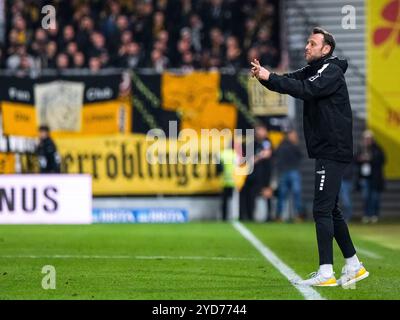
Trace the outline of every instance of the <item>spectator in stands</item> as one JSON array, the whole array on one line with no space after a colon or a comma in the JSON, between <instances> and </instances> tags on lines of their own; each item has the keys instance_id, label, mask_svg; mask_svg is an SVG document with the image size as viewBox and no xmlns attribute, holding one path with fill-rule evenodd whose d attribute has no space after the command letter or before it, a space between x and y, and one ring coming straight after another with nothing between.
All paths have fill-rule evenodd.
<instances>
[{"instance_id":1,"label":"spectator in stands","mask_svg":"<svg viewBox=\"0 0 400 320\"><path fill-rule=\"evenodd\" d=\"M154 40L155 39L156 39L161 31L165 30L166 29L165 24L165 16L163 12L161 11L156 11L153 16L152 36Z\"/></svg>"},{"instance_id":2,"label":"spectator in stands","mask_svg":"<svg viewBox=\"0 0 400 320\"><path fill-rule=\"evenodd\" d=\"M78 47L76 42L69 42L66 48L66 52L68 55L71 60L78 51Z\"/></svg>"},{"instance_id":3,"label":"spectator in stands","mask_svg":"<svg viewBox=\"0 0 400 320\"><path fill-rule=\"evenodd\" d=\"M141 51L141 48L139 44L135 42L132 42L122 47L120 51L120 66L134 69L135 68L142 66L142 61L143 59Z\"/></svg>"},{"instance_id":4,"label":"spectator in stands","mask_svg":"<svg viewBox=\"0 0 400 320\"><path fill-rule=\"evenodd\" d=\"M363 223L376 223L378 220L380 212L380 202L381 194L384 189L384 176L383 167L385 163L385 156L382 149L374 139L371 131L367 130L363 132L362 141L356 156L356 160L358 165L358 173L359 185L361 189L364 202L364 215L362 219Z\"/></svg>"},{"instance_id":5,"label":"spectator in stands","mask_svg":"<svg viewBox=\"0 0 400 320\"><path fill-rule=\"evenodd\" d=\"M216 0L188 0L174 1L160 0L135 2L119 0L111 0L104 2L63 1L54 3L57 13L56 28L45 30L40 27L40 16L41 2L29 2L28 7L24 1L16 0L11 3L6 15L7 36L0 64L15 70L19 64L19 57L15 56L19 46L25 46L30 59L39 61L34 65L43 68L53 68L58 66L55 57L66 52L71 59L69 66L74 66L73 60L76 51L83 52L86 62L92 57L100 57L102 67L118 67L152 65L151 54L156 49L168 62L168 67L188 66L188 61L193 57L193 68L215 69L226 67L236 70L247 66L246 57L250 48L257 47L260 52L259 59L264 63L273 67L279 63L278 40L275 19L275 6L278 0L238 1ZM136 53L128 64L125 51L137 51L137 46L133 42L139 45L141 60L145 57L149 60L142 64L137 64ZM231 37L236 39L237 45L225 45ZM8 66L7 61L13 54L12 63ZM77 51L71 43L77 43Z\"/></svg>"},{"instance_id":6,"label":"spectator in stands","mask_svg":"<svg viewBox=\"0 0 400 320\"><path fill-rule=\"evenodd\" d=\"M158 41L160 42L167 47L168 42L169 38L169 34L168 31L164 30L160 32L159 32L157 40Z\"/></svg>"},{"instance_id":7,"label":"spectator in stands","mask_svg":"<svg viewBox=\"0 0 400 320\"><path fill-rule=\"evenodd\" d=\"M202 52L203 45L202 45L204 40L203 37L203 31L204 25L199 15L195 13L194 13L190 15L189 20L189 25L191 36L193 48L196 53L199 54Z\"/></svg>"},{"instance_id":8,"label":"spectator in stands","mask_svg":"<svg viewBox=\"0 0 400 320\"><path fill-rule=\"evenodd\" d=\"M257 31L258 29L256 20L251 17L246 20L245 24L245 28L243 40L243 46L245 50L249 49L253 46L256 41Z\"/></svg>"},{"instance_id":9,"label":"spectator in stands","mask_svg":"<svg viewBox=\"0 0 400 320\"><path fill-rule=\"evenodd\" d=\"M120 40L120 46L125 46L133 42L133 35L131 31L130 30L126 30L122 32Z\"/></svg>"},{"instance_id":10,"label":"spectator in stands","mask_svg":"<svg viewBox=\"0 0 400 320\"><path fill-rule=\"evenodd\" d=\"M161 73L162 72L168 67L169 62L167 57L163 55L161 51L156 49L155 48L152 52L151 57L150 67L154 68L156 71Z\"/></svg>"},{"instance_id":11,"label":"spectator in stands","mask_svg":"<svg viewBox=\"0 0 400 320\"><path fill-rule=\"evenodd\" d=\"M264 27L259 30L259 31L257 35L256 45L258 46L260 53L261 62L263 65L267 65L271 67L276 67L278 63L278 53L271 39L271 32L270 28Z\"/></svg>"},{"instance_id":12,"label":"spectator in stands","mask_svg":"<svg viewBox=\"0 0 400 320\"><path fill-rule=\"evenodd\" d=\"M100 57L99 57L94 56L89 59L89 67L90 71L94 72L98 72L102 67L102 62Z\"/></svg>"},{"instance_id":13,"label":"spectator in stands","mask_svg":"<svg viewBox=\"0 0 400 320\"><path fill-rule=\"evenodd\" d=\"M210 46L210 53L211 57L213 57L217 58L221 61L223 59L225 55L224 38L223 34L221 30L217 28L213 28L210 32L211 45Z\"/></svg>"},{"instance_id":14,"label":"spectator in stands","mask_svg":"<svg viewBox=\"0 0 400 320\"><path fill-rule=\"evenodd\" d=\"M95 32L91 34L90 39L91 39L90 42L91 47L89 51L89 56L99 56L104 53L107 53L105 42L105 37L99 32Z\"/></svg>"},{"instance_id":15,"label":"spectator in stands","mask_svg":"<svg viewBox=\"0 0 400 320\"><path fill-rule=\"evenodd\" d=\"M68 69L70 65L68 56L64 53L59 53L56 59L56 63L57 69L61 70Z\"/></svg>"},{"instance_id":16,"label":"spectator in stands","mask_svg":"<svg viewBox=\"0 0 400 320\"><path fill-rule=\"evenodd\" d=\"M72 25L66 25L63 29L63 36L60 40L59 42L59 46L60 50L65 50L68 44L69 43L75 41L75 31Z\"/></svg>"},{"instance_id":17,"label":"spectator in stands","mask_svg":"<svg viewBox=\"0 0 400 320\"><path fill-rule=\"evenodd\" d=\"M275 163L279 178L278 189L278 198L276 216L276 221L281 221L283 210L290 210L285 204L288 199L289 193L292 193L294 202L295 217L290 217L297 221L303 220L303 208L301 191L302 193L302 186L300 170L301 161L303 156L299 144L298 136L296 131L292 130L286 133L284 139L276 150L275 153Z\"/></svg>"},{"instance_id":18,"label":"spectator in stands","mask_svg":"<svg viewBox=\"0 0 400 320\"><path fill-rule=\"evenodd\" d=\"M11 55L15 53L17 47L21 45L18 40L18 34L16 30L12 28L8 36L8 40L9 46L8 44L7 54L10 55Z\"/></svg>"},{"instance_id":19,"label":"spectator in stands","mask_svg":"<svg viewBox=\"0 0 400 320\"><path fill-rule=\"evenodd\" d=\"M136 8L135 21L133 25L133 32L135 36L135 40L143 44L144 49L146 52L150 52L152 48L152 39L153 41L152 32L152 16L153 6L151 2L147 1L148 2L139 2Z\"/></svg>"},{"instance_id":20,"label":"spectator in stands","mask_svg":"<svg viewBox=\"0 0 400 320\"><path fill-rule=\"evenodd\" d=\"M46 48L46 54L45 59L42 60L42 67L45 68L55 68L57 67L56 62L57 47L57 43L55 41L51 41L47 43Z\"/></svg>"},{"instance_id":21,"label":"spectator in stands","mask_svg":"<svg viewBox=\"0 0 400 320\"><path fill-rule=\"evenodd\" d=\"M80 69L85 68L85 57L82 52L79 52L79 51L75 53L73 57L73 68Z\"/></svg>"},{"instance_id":22,"label":"spectator in stands","mask_svg":"<svg viewBox=\"0 0 400 320\"><path fill-rule=\"evenodd\" d=\"M194 71L197 66L197 64L194 60L194 57L192 52L191 51L187 51L183 53L182 63L181 63L180 67L183 71L184 72L190 72Z\"/></svg>"},{"instance_id":23,"label":"spectator in stands","mask_svg":"<svg viewBox=\"0 0 400 320\"><path fill-rule=\"evenodd\" d=\"M16 49L16 52L7 59L6 64L7 68L15 70L20 69L31 69L35 67L35 61L33 57L27 53L26 47L22 45Z\"/></svg>"},{"instance_id":24,"label":"spectator in stands","mask_svg":"<svg viewBox=\"0 0 400 320\"><path fill-rule=\"evenodd\" d=\"M229 30L231 25L231 19L232 13L229 5L226 1L220 0L212 0L210 1L203 1L201 10L202 14L202 20L207 22L207 27L212 28L218 28L224 31Z\"/></svg>"},{"instance_id":25,"label":"spectator in stands","mask_svg":"<svg viewBox=\"0 0 400 320\"><path fill-rule=\"evenodd\" d=\"M31 51L34 56L37 57L38 62L40 66L44 66L47 61L47 56L46 58L47 52L46 53L47 45L47 34L44 29L38 28L35 33L35 37L34 40L31 45Z\"/></svg>"},{"instance_id":26,"label":"spectator in stands","mask_svg":"<svg viewBox=\"0 0 400 320\"><path fill-rule=\"evenodd\" d=\"M18 67L19 70L23 70L25 71L30 70L34 68L34 64L32 62L31 58L26 54L20 56L20 63Z\"/></svg>"},{"instance_id":27,"label":"spectator in stands","mask_svg":"<svg viewBox=\"0 0 400 320\"><path fill-rule=\"evenodd\" d=\"M25 19L19 14L17 14L12 21L13 27L16 33L16 38L17 44L21 44L19 45L30 43L31 39L32 30L28 30L27 28Z\"/></svg>"},{"instance_id":28,"label":"spectator in stands","mask_svg":"<svg viewBox=\"0 0 400 320\"><path fill-rule=\"evenodd\" d=\"M240 48L236 37L232 36L229 36L226 41L226 56L224 60L225 62L225 67L233 71L238 71L241 67L243 65L242 52Z\"/></svg>"},{"instance_id":29,"label":"spectator in stands","mask_svg":"<svg viewBox=\"0 0 400 320\"><path fill-rule=\"evenodd\" d=\"M259 60L260 54L260 53L257 47L251 47L247 52L247 60L249 61L253 61L255 59Z\"/></svg>"},{"instance_id":30,"label":"spectator in stands","mask_svg":"<svg viewBox=\"0 0 400 320\"><path fill-rule=\"evenodd\" d=\"M43 125L39 127L39 141L38 145L36 149L36 154L38 158L40 173L60 173L60 164L61 160L59 155L57 151L57 148L54 142L50 136L50 131L48 126Z\"/></svg>"},{"instance_id":31,"label":"spectator in stands","mask_svg":"<svg viewBox=\"0 0 400 320\"><path fill-rule=\"evenodd\" d=\"M102 12L101 30L105 36L109 39L114 39L118 36L118 32L116 23L117 19L120 14L121 10L121 7L118 1L109 1L103 13Z\"/></svg>"},{"instance_id":32,"label":"spectator in stands","mask_svg":"<svg viewBox=\"0 0 400 320\"><path fill-rule=\"evenodd\" d=\"M343 209L343 216L347 223L351 220L353 212L352 199L352 195L354 180L353 175L354 177L354 164L352 161L347 167L344 172L341 185L339 197L341 201Z\"/></svg>"},{"instance_id":33,"label":"spectator in stands","mask_svg":"<svg viewBox=\"0 0 400 320\"><path fill-rule=\"evenodd\" d=\"M191 42L191 36L189 28L185 28L181 30L181 37L177 44L177 48L176 53L172 62L174 67L180 67L183 63L183 58L187 53L192 51Z\"/></svg>"},{"instance_id":34,"label":"spectator in stands","mask_svg":"<svg viewBox=\"0 0 400 320\"><path fill-rule=\"evenodd\" d=\"M55 28L53 28L47 29L47 33L48 41L56 41L58 44L60 41L59 30L59 26L56 22Z\"/></svg>"},{"instance_id":35,"label":"spectator in stands","mask_svg":"<svg viewBox=\"0 0 400 320\"><path fill-rule=\"evenodd\" d=\"M93 34L94 30L94 25L93 20L89 17L85 17L80 21L79 29L76 36L76 41L78 45L80 51L81 51L87 56L89 53L90 47L90 35Z\"/></svg>"},{"instance_id":36,"label":"spectator in stands","mask_svg":"<svg viewBox=\"0 0 400 320\"><path fill-rule=\"evenodd\" d=\"M215 71L219 69L222 65L222 60L219 55L211 55L208 60L208 64L207 65L209 70L211 71Z\"/></svg>"}]
</instances>

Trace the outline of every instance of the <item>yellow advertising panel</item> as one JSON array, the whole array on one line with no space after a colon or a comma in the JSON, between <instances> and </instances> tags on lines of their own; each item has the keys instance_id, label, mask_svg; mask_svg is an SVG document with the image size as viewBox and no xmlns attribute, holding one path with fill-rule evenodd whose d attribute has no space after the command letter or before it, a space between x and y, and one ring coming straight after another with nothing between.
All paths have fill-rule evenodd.
<instances>
[{"instance_id":1,"label":"yellow advertising panel","mask_svg":"<svg viewBox=\"0 0 400 320\"><path fill-rule=\"evenodd\" d=\"M154 161L154 141L146 141L146 136L137 134L116 135L67 138L57 137L56 142L63 161L62 168L65 173L90 173L93 178L93 194L98 195L167 194L194 194L215 193L221 190L222 183L215 164L200 164L188 163L184 164L180 161L174 161L170 152L163 152L157 153L159 162ZM173 150L172 146L169 150Z\"/></svg>"},{"instance_id":2,"label":"yellow advertising panel","mask_svg":"<svg viewBox=\"0 0 400 320\"><path fill-rule=\"evenodd\" d=\"M368 103L367 110L367 121L368 125L373 131L377 142L383 147L387 159L387 163L385 167L385 173L387 178L400 178L400 82L399 78L400 70L400 1L394 0L367 1L368 12L367 43L368 52L367 55L367 98Z\"/></svg>"},{"instance_id":3,"label":"yellow advertising panel","mask_svg":"<svg viewBox=\"0 0 400 320\"><path fill-rule=\"evenodd\" d=\"M81 133L86 134L101 134L124 133L130 132L131 126L130 127L131 119L131 110L130 106L126 101L114 100L112 101L87 104L82 108L82 128Z\"/></svg>"},{"instance_id":4,"label":"yellow advertising panel","mask_svg":"<svg viewBox=\"0 0 400 320\"><path fill-rule=\"evenodd\" d=\"M37 136L37 131L38 127L37 123L36 112L34 106L26 104L12 102L2 101L1 105L3 121L3 128L4 134L8 135L12 135L32 137Z\"/></svg>"},{"instance_id":5,"label":"yellow advertising panel","mask_svg":"<svg viewBox=\"0 0 400 320\"><path fill-rule=\"evenodd\" d=\"M287 115L288 111L287 95L280 94L276 92L271 91L262 86L257 79L253 77L249 77L247 84L248 84L249 106L252 113L256 116Z\"/></svg>"},{"instance_id":6,"label":"yellow advertising panel","mask_svg":"<svg viewBox=\"0 0 400 320\"><path fill-rule=\"evenodd\" d=\"M13 154L0 153L0 174L8 174L15 173L15 155Z\"/></svg>"}]
</instances>

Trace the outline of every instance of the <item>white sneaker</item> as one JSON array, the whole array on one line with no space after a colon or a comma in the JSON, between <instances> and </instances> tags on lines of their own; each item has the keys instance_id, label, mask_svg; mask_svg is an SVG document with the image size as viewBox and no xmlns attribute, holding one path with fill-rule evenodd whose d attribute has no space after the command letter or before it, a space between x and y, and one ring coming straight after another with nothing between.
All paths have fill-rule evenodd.
<instances>
[{"instance_id":1,"label":"white sneaker","mask_svg":"<svg viewBox=\"0 0 400 320\"><path fill-rule=\"evenodd\" d=\"M374 223L373 224L378 222L378 217L376 216L372 216L370 220L372 222L370 223Z\"/></svg>"},{"instance_id":2,"label":"white sneaker","mask_svg":"<svg viewBox=\"0 0 400 320\"><path fill-rule=\"evenodd\" d=\"M300 280L294 281L294 284L306 286L318 286L325 287L325 286L329 287L336 286L338 285L336 279L334 275L334 273L330 276L329 277L325 277L318 271L319 272L314 272L309 275L309 279L304 280Z\"/></svg>"},{"instance_id":3,"label":"white sneaker","mask_svg":"<svg viewBox=\"0 0 400 320\"><path fill-rule=\"evenodd\" d=\"M361 262L358 268L354 268L348 265L345 265L342 269L342 273L341 277L338 281L338 284L344 287L348 286L366 278L369 276L369 273L365 268Z\"/></svg>"}]
</instances>

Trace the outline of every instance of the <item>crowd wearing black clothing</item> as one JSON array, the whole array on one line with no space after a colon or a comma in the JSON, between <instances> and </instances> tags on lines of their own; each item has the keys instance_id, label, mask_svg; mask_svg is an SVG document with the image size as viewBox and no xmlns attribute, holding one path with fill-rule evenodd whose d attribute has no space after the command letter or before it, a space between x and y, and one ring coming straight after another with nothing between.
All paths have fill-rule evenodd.
<instances>
[{"instance_id":1,"label":"crowd wearing black clothing","mask_svg":"<svg viewBox=\"0 0 400 320\"><path fill-rule=\"evenodd\" d=\"M32 69L55 68L59 69L74 68L89 68L94 71L108 67L126 67L130 68L147 67L161 71L166 68L201 69L228 68L234 70L248 67L248 61L257 56L266 66L277 67L279 62L278 1L274 0L141 0L137 1L119 0L98 1L68 0L51 1L57 11L56 29L43 29L41 23L43 16L40 9L48 2L29 0L6 1L6 38L0 49L0 68L15 69Z\"/></svg>"}]
</instances>

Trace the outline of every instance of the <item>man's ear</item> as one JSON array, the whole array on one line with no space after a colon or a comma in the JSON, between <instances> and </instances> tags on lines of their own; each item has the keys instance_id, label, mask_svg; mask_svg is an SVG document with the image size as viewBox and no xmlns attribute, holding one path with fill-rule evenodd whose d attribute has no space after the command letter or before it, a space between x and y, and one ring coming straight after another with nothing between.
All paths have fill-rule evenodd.
<instances>
[{"instance_id":1,"label":"man's ear","mask_svg":"<svg viewBox=\"0 0 400 320\"><path fill-rule=\"evenodd\" d=\"M331 47L331 46L327 44L323 46L322 51L322 52L324 56L328 55L329 51L330 53Z\"/></svg>"}]
</instances>

